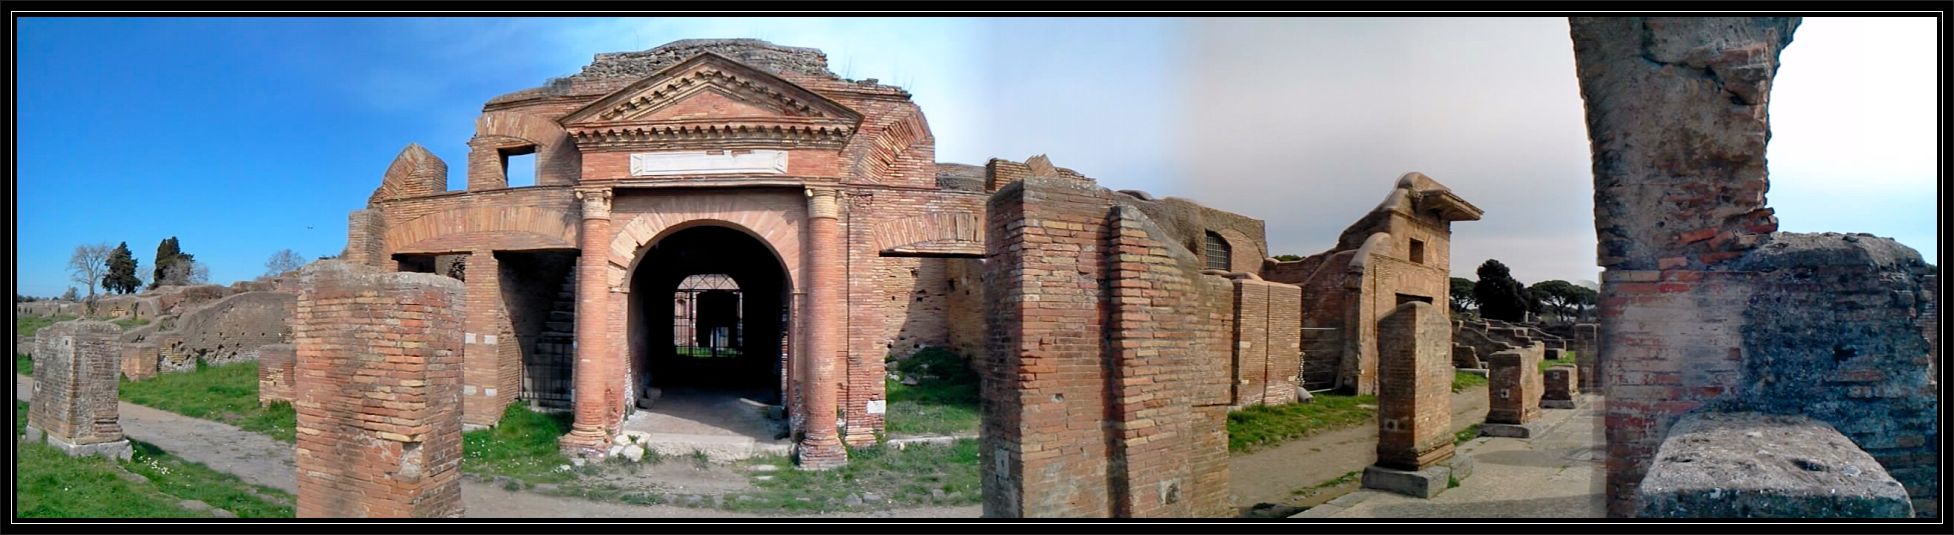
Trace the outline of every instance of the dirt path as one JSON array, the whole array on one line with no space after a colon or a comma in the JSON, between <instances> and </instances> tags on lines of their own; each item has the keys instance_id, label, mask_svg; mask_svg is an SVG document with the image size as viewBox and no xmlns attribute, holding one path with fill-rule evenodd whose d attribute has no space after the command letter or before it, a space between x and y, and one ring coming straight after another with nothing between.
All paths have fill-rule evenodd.
<instances>
[{"instance_id":1,"label":"dirt path","mask_svg":"<svg viewBox=\"0 0 1954 535\"><path fill-rule=\"evenodd\" d=\"M1377 428L1374 423L1324 432L1251 453L1230 458L1231 499L1238 508L1246 508L1259 503L1282 503L1290 499L1292 491L1334 479L1372 464L1376 459ZM1458 431L1484 421L1488 405L1487 388L1479 385L1453 395L1453 429Z\"/></svg>"},{"instance_id":2,"label":"dirt path","mask_svg":"<svg viewBox=\"0 0 1954 535\"><path fill-rule=\"evenodd\" d=\"M237 476L247 482L296 493L296 471L293 445L222 423L198 419L125 402L120 404L120 422L127 437L153 444L179 457ZM499 518L541 517L578 518L678 518L747 517L767 516L710 509L662 505L637 505L591 501L504 490L496 486L464 479L461 493L468 517ZM828 513L812 518L901 517L910 518L976 518L982 513L979 505L952 507L929 507L870 512ZM33 384L32 376L16 375L16 399L30 401Z\"/></svg>"}]
</instances>

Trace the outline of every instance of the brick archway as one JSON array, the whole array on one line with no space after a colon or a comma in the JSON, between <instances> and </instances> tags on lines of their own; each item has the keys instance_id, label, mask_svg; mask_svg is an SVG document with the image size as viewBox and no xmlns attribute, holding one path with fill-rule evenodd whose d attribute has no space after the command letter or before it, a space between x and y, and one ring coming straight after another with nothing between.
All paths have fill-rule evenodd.
<instances>
[{"instance_id":1,"label":"brick archway","mask_svg":"<svg viewBox=\"0 0 1954 535\"><path fill-rule=\"evenodd\" d=\"M531 207L473 207L452 209L428 214L388 228L384 237L385 250L391 253L411 252L418 253L448 252L489 249L502 250L575 249L578 242L579 223L574 214L561 210Z\"/></svg>"},{"instance_id":2,"label":"brick archway","mask_svg":"<svg viewBox=\"0 0 1954 535\"><path fill-rule=\"evenodd\" d=\"M804 288L802 276L802 223L805 219L805 203L786 195L774 196L797 202L729 194L709 194L698 196L682 196L660 197L647 201L644 210L616 229L608 253L609 263L606 282L613 291L623 290L646 249L664 237L683 229L704 225L724 226L746 233L768 247L785 266L791 286L797 290Z\"/></svg>"}]
</instances>

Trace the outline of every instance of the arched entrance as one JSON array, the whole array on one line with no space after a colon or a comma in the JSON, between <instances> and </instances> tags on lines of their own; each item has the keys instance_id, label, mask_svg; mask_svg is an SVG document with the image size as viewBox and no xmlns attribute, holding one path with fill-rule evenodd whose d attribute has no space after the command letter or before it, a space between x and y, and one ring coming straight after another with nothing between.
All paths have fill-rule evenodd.
<instances>
[{"instance_id":1,"label":"arched entrance","mask_svg":"<svg viewBox=\"0 0 1954 535\"><path fill-rule=\"evenodd\" d=\"M660 432L658 421L668 421L665 427L698 425L769 440L778 434L777 423L763 417L765 406L781 405L791 284L784 263L767 244L739 229L712 223L688 225L653 241L640 254L630 274L629 313L633 378L641 395L639 407L649 412L649 431Z\"/></svg>"}]
</instances>

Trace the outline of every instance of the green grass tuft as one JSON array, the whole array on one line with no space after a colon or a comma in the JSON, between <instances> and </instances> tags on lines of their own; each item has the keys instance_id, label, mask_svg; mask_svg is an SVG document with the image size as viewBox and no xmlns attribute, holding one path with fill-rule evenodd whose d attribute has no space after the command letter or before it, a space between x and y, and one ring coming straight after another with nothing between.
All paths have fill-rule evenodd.
<instances>
[{"instance_id":1,"label":"green grass tuft","mask_svg":"<svg viewBox=\"0 0 1954 535\"><path fill-rule=\"evenodd\" d=\"M1480 432L1480 429L1483 424L1475 424L1465 429L1459 431L1455 433L1455 445L1460 444L1478 437Z\"/></svg>"},{"instance_id":2,"label":"green grass tuft","mask_svg":"<svg viewBox=\"0 0 1954 535\"><path fill-rule=\"evenodd\" d=\"M561 452L558 439L569 431L571 416L536 412L520 402L507 407L501 420L495 428L470 431L463 434L464 461L462 466L466 472L508 476L532 485L539 483L560 483L572 480L577 476L570 471L558 471L559 467L571 463Z\"/></svg>"},{"instance_id":3,"label":"green grass tuft","mask_svg":"<svg viewBox=\"0 0 1954 535\"><path fill-rule=\"evenodd\" d=\"M1455 393L1463 391L1470 388L1484 386L1488 384L1488 379L1479 375L1465 372L1456 372L1450 389Z\"/></svg>"},{"instance_id":4,"label":"green grass tuft","mask_svg":"<svg viewBox=\"0 0 1954 535\"><path fill-rule=\"evenodd\" d=\"M233 476L176 457L140 441L130 441L135 449L133 461L116 461L100 457L70 457L43 443L19 443L16 450L17 516L25 518L190 518L209 517L210 513L185 509L176 505L183 500L198 500L246 518L292 518L294 497L279 490L245 484ZM16 434L24 425L27 403L16 401Z\"/></svg>"},{"instance_id":5,"label":"green grass tuft","mask_svg":"<svg viewBox=\"0 0 1954 535\"><path fill-rule=\"evenodd\" d=\"M120 388L121 400L192 417L223 422L246 430L265 434L283 442L291 442L295 439L296 412L288 403L278 403L260 407L258 399L258 362L247 362L207 367L200 360L197 370L192 372L163 373L149 379L133 382L122 380Z\"/></svg>"},{"instance_id":6,"label":"green grass tuft","mask_svg":"<svg viewBox=\"0 0 1954 535\"><path fill-rule=\"evenodd\" d=\"M885 417L886 433L893 435L952 435L976 433L981 420L979 378L963 358L947 350L930 346L897 363L892 367L903 377L916 379L917 385L906 385L895 379L885 380L888 404Z\"/></svg>"},{"instance_id":7,"label":"green grass tuft","mask_svg":"<svg viewBox=\"0 0 1954 535\"><path fill-rule=\"evenodd\" d=\"M1323 431L1342 428L1375 421L1376 397L1372 395L1352 396L1321 394L1308 403L1277 405L1257 405L1230 412L1228 416L1229 450L1234 453L1248 452L1265 445L1283 442Z\"/></svg>"},{"instance_id":8,"label":"green grass tuft","mask_svg":"<svg viewBox=\"0 0 1954 535\"><path fill-rule=\"evenodd\" d=\"M76 319L76 316L59 314L52 316L21 315L16 317L17 335L31 337L40 329L54 323Z\"/></svg>"},{"instance_id":9,"label":"green grass tuft","mask_svg":"<svg viewBox=\"0 0 1954 535\"><path fill-rule=\"evenodd\" d=\"M881 445L849 450L849 464L832 470L804 471L795 469L790 459L780 456L768 456L749 460L746 464L772 464L779 469L754 475L770 475L768 480L752 479L755 490L739 496L729 496L723 508L736 511L808 513L847 510L843 500L850 494L874 493L884 500L877 503L865 503L861 509L934 505L969 505L981 502L978 441L972 439L960 439L948 445L912 445L902 449ZM935 497L939 489L943 497Z\"/></svg>"},{"instance_id":10,"label":"green grass tuft","mask_svg":"<svg viewBox=\"0 0 1954 535\"><path fill-rule=\"evenodd\" d=\"M139 318L122 318L110 321L126 330L149 324L151 320Z\"/></svg>"},{"instance_id":11,"label":"green grass tuft","mask_svg":"<svg viewBox=\"0 0 1954 535\"><path fill-rule=\"evenodd\" d=\"M33 361L29 355L17 353L16 362L16 368L17 374L24 375L32 375L33 371Z\"/></svg>"}]
</instances>

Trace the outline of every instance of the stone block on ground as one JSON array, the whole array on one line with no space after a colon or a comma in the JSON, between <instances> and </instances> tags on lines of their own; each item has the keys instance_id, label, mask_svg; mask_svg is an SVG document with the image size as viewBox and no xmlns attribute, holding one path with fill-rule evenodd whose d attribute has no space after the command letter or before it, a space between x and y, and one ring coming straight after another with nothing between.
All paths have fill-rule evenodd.
<instances>
[{"instance_id":1,"label":"stone block on ground","mask_svg":"<svg viewBox=\"0 0 1954 535\"><path fill-rule=\"evenodd\" d=\"M1545 389L1542 395L1541 405L1543 408L1568 409L1576 408L1580 394L1577 382L1578 372L1576 367L1568 365L1562 365L1548 369L1543 375Z\"/></svg>"},{"instance_id":2,"label":"stone block on ground","mask_svg":"<svg viewBox=\"0 0 1954 535\"><path fill-rule=\"evenodd\" d=\"M1829 425L1803 416L1783 416L1754 413L1692 413L1673 426L1658 451L1637 492L1638 518L1907 518L1915 514L1906 491L1874 458Z\"/></svg>"},{"instance_id":3,"label":"stone block on ground","mask_svg":"<svg viewBox=\"0 0 1954 535\"><path fill-rule=\"evenodd\" d=\"M43 328L37 333L34 351L34 388L31 398L27 424L29 436L38 436L70 455L96 454L127 458L129 447L119 424L118 378L121 359L116 337L122 330L114 323L82 320L57 323Z\"/></svg>"},{"instance_id":4,"label":"stone block on ground","mask_svg":"<svg viewBox=\"0 0 1954 535\"><path fill-rule=\"evenodd\" d=\"M1525 439L1540 435L1545 431L1538 421L1524 424L1485 423L1481 425L1480 430L1481 436Z\"/></svg>"}]
</instances>

